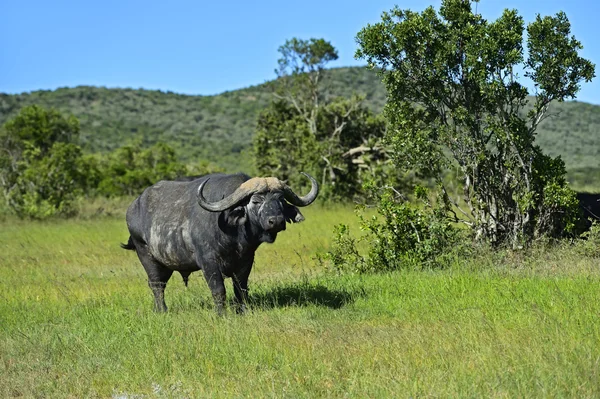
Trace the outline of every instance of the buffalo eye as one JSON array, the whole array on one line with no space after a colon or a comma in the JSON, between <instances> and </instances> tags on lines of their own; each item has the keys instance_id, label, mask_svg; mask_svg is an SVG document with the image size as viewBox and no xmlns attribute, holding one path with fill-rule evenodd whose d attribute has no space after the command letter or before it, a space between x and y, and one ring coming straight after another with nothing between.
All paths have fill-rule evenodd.
<instances>
[{"instance_id":1,"label":"buffalo eye","mask_svg":"<svg viewBox=\"0 0 600 399\"><path fill-rule=\"evenodd\" d=\"M251 200L252 204L259 205L257 204L261 204L264 200L263 198L259 197L253 197Z\"/></svg>"}]
</instances>

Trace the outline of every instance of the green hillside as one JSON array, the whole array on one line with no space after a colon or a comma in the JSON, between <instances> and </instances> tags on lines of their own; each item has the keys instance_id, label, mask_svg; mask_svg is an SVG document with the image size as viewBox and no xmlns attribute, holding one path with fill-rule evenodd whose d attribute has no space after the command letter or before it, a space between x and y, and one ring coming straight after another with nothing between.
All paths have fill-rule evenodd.
<instances>
[{"instance_id":1,"label":"green hillside","mask_svg":"<svg viewBox=\"0 0 600 399\"><path fill-rule=\"evenodd\" d=\"M211 96L184 95L168 92L138 89L113 89L85 86L12 95L0 94L0 124L15 115L23 106L34 104L55 108L74 115L81 121L81 142L86 150L92 152L113 150L132 139L138 139L149 145L159 141L167 142L176 148L180 156L187 161L206 159L229 170L248 169L250 156L244 150L249 148L257 114L270 100L269 82L259 85ZM551 155L562 155L569 169L573 171L600 167L600 106L577 102L554 104L552 111L553 116L542 123L538 138L540 145ZM360 67L328 69L328 83L331 95L349 96L353 93L364 94L369 107L376 111L381 110L385 101L385 91L375 73Z\"/></svg>"},{"instance_id":2,"label":"green hillside","mask_svg":"<svg viewBox=\"0 0 600 399\"><path fill-rule=\"evenodd\" d=\"M600 106L578 102L553 103L549 111L552 115L541 124L541 129L538 135L538 143L551 155L562 155L571 167L600 167L600 160L598 156L600 149Z\"/></svg>"}]
</instances>

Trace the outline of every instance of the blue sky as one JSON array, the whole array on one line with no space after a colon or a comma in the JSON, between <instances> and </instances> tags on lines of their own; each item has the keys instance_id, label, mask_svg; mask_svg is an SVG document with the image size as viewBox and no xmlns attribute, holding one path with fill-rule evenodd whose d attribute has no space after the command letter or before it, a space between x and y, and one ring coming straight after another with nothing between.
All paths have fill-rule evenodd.
<instances>
[{"instance_id":1,"label":"blue sky","mask_svg":"<svg viewBox=\"0 0 600 399\"><path fill-rule=\"evenodd\" d=\"M273 1L196 1L112 0L96 1L0 0L0 92L11 93L85 85L169 90L180 93L209 95L262 83L273 78L278 56L277 48L289 38L326 38L338 49L341 58L330 66L364 65L354 58L356 33L368 23L378 23L382 11L391 9L394 5L419 11L430 5L439 6L440 1L331 0ZM579 0L482 0L477 9L488 19L496 19L504 8L517 8L528 23L539 13L545 16L564 10L571 21L573 34L584 44L583 56L595 62L600 76L600 2ZM600 104L600 77L589 84L584 84L577 100Z\"/></svg>"}]
</instances>

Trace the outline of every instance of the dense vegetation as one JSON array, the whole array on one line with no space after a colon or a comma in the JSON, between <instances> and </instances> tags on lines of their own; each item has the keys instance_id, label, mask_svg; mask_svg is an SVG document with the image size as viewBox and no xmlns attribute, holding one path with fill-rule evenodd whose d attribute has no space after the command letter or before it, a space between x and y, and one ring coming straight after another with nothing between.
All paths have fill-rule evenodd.
<instances>
[{"instance_id":1,"label":"dense vegetation","mask_svg":"<svg viewBox=\"0 0 600 399\"><path fill-rule=\"evenodd\" d=\"M0 186L7 204L21 217L29 216L39 218L43 218L55 215L69 216L75 213L74 200L87 190L89 179L94 173L90 173L89 162L84 158L80 147L76 144L79 132L78 120L72 116L66 118L55 110L46 110L36 105L23 108L15 118L7 122L0 131L0 147L4 150L0 151Z\"/></svg>"},{"instance_id":2,"label":"dense vegetation","mask_svg":"<svg viewBox=\"0 0 600 399\"><path fill-rule=\"evenodd\" d=\"M399 170L413 170L437 183L432 193L443 206L443 215L453 221L467 225L477 240L484 240L497 245L511 244L515 248L541 237L558 238L574 230L578 222L578 204L574 193L565 180L566 171L563 160L546 155L536 142L538 125L548 116L548 105L575 98L582 85L595 77L595 64L579 55L583 47L571 33L571 25L566 15L560 12L553 16L539 16L528 25L515 9L506 9L498 19L489 21L475 11L470 0L443 0L438 11L431 6L420 12L395 8L382 14L382 21L364 28L357 35L357 57L367 60L369 68L377 70L389 93L384 115L389 123L385 140L391 147L393 161ZM460 205L443 178L452 165L456 166L461 188ZM533 98L528 98L529 91L514 70L520 70L536 87Z\"/></svg>"},{"instance_id":3,"label":"dense vegetation","mask_svg":"<svg viewBox=\"0 0 600 399\"><path fill-rule=\"evenodd\" d=\"M162 140L173 146L183 161L208 160L230 171L249 170L251 166L250 156L244 151L250 147L259 111L265 107L271 99L270 82L213 96L197 96L139 89L114 89L84 86L73 88L62 88L52 91L45 90L14 95L0 94L0 125L15 116L22 107L33 104L55 108L65 114L72 114L80 120L80 133L83 149L88 152L104 152L118 148L133 139L139 139L145 147ZM591 168L600 169L600 108L596 105L574 102L552 103L548 112L554 116L542 122L538 130L537 141L549 156L561 155L568 169L578 176L584 184ZM325 77L332 95L349 98L353 92L365 96L365 104L376 113L382 109L386 99L385 90L376 73L361 67L329 69Z\"/></svg>"},{"instance_id":4,"label":"dense vegetation","mask_svg":"<svg viewBox=\"0 0 600 399\"><path fill-rule=\"evenodd\" d=\"M21 218L43 219L55 216L70 217L78 212L76 202L84 196L88 198L99 195L109 197L139 194L147 187L160 180L207 173L212 169L205 163L183 164L178 160L175 151L168 144L159 142L145 149L138 141L126 144L107 154L84 155L79 144L79 122L73 115L66 117L54 109L44 109L36 104L21 109L18 115L0 127L0 181L3 204Z\"/></svg>"},{"instance_id":5,"label":"dense vegetation","mask_svg":"<svg viewBox=\"0 0 600 399\"><path fill-rule=\"evenodd\" d=\"M296 188L307 183L301 176L302 172L309 173L320 181L320 198L337 201L347 201L364 197L363 187L366 181L374 179L381 184L392 184L396 179L396 171L391 164L382 140L386 130L386 120L380 115L376 115L365 105L362 97L353 95L348 98L331 96L327 91L327 82L323 82L327 63L338 58L337 51L331 44L323 39L304 40L293 38L279 48L281 57L278 61L277 79L273 84L273 98L265 109L260 112L253 142L253 153L257 172L263 176L276 176Z\"/></svg>"}]
</instances>

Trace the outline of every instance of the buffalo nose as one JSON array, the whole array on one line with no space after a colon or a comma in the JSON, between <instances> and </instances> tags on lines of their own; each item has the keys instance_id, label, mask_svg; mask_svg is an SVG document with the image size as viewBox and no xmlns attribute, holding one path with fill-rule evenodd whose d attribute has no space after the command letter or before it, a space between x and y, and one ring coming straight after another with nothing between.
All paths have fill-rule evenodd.
<instances>
[{"instance_id":1,"label":"buffalo nose","mask_svg":"<svg viewBox=\"0 0 600 399\"><path fill-rule=\"evenodd\" d=\"M282 222L284 222L283 217L279 216L272 216L268 218L267 221L269 228L277 227L277 226L281 225Z\"/></svg>"}]
</instances>

